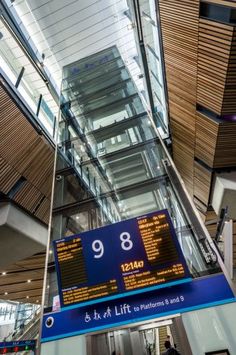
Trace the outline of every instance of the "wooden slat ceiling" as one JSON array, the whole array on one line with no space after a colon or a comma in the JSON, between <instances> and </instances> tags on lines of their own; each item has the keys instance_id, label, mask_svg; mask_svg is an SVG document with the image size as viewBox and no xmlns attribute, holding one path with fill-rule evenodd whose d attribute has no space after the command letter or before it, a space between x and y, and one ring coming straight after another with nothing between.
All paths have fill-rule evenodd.
<instances>
[{"instance_id":1,"label":"wooden slat ceiling","mask_svg":"<svg viewBox=\"0 0 236 355\"><path fill-rule=\"evenodd\" d=\"M51 187L53 174L54 148L48 143L44 137L38 134L10 96L0 81L0 100L1 104L0 109L0 191L5 195L12 194L12 189L21 178L25 179L16 189L11 197L13 201L37 218L47 224L49 219ZM41 299L44 271L45 253L41 253L20 261L4 270L0 270L0 299L19 301L26 303L40 303ZM1 274L6 271L6 275ZM26 281L31 279L31 283Z\"/></svg>"},{"instance_id":2,"label":"wooden slat ceiling","mask_svg":"<svg viewBox=\"0 0 236 355\"><path fill-rule=\"evenodd\" d=\"M21 185L12 198L14 201L43 222L48 224L49 215L51 188L53 171L54 151L53 147L48 143L44 137L38 134L23 114L0 82L0 100L1 104L0 119L0 191L7 195L21 177L25 178L25 182Z\"/></svg>"},{"instance_id":3,"label":"wooden slat ceiling","mask_svg":"<svg viewBox=\"0 0 236 355\"><path fill-rule=\"evenodd\" d=\"M4 275L0 274L0 299L11 300L26 303L40 303L41 301L43 283L44 269L45 257L45 253L41 253L33 256L29 258L22 260L7 268L7 269L3 271L7 273ZM29 279L32 282L28 282Z\"/></svg>"}]
</instances>

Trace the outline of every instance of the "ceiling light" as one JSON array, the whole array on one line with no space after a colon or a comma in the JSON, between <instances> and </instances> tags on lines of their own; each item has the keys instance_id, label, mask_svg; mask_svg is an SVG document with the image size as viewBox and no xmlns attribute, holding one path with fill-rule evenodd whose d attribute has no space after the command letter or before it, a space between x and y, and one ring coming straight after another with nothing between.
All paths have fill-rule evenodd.
<instances>
[{"instance_id":1,"label":"ceiling light","mask_svg":"<svg viewBox=\"0 0 236 355\"><path fill-rule=\"evenodd\" d=\"M135 27L134 23L131 23L127 25L127 29L130 30L131 30Z\"/></svg>"},{"instance_id":2,"label":"ceiling light","mask_svg":"<svg viewBox=\"0 0 236 355\"><path fill-rule=\"evenodd\" d=\"M51 286L47 285L47 289L49 289L49 287Z\"/></svg>"},{"instance_id":3,"label":"ceiling light","mask_svg":"<svg viewBox=\"0 0 236 355\"><path fill-rule=\"evenodd\" d=\"M5 292L4 295L8 295L8 292Z\"/></svg>"},{"instance_id":4,"label":"ceiling light","mask_svg":"<svg viewBox=\"0 0 236 355\"><path fill-rule=\"evenodd\" d=\"M29 279L28 278L27 283L31 283L31 280Z\"/></svg>"},{"instance_id":5,"label":"ceiling light","mask_svg":"<svg viewBox=\"0 0 236 355\"><path fill-rule=\"evenodd\" d=\"M50 254L54 253L53 252L50 248L49 253Z\"/></svg>"},{"instance_id":6,"label":"ceiling light","mask_svg":"<svg viewBox=\"0 0 236 355\"><path fill-rule=\"evenodd\" d=\"M2 272L2 275L5 276L6 274L6 272Z\"/></svg>"},{"instance_id":7,"label":"ceiling light","mask_svg":"<svg viewBox=\"0 0 236 355\"><path fill-rule=\"evenodd\" d=\"M36 303L39 303L39 300L36 300Z\"/></svg>"},{"instance_id":8,"label":"ceiling light","mask_svg":"<svg viewBox=\"0 0 236 355\"><path fill-rule=\"evenodd\" d=\"M29 299L29 296L27 294L26 298Z\"/></svg>"},{"instance_id":9,"label":"ceiling light","mask_svg":"<svg viewBox=\"0 0 236 355\"><path fill-rule=\"evenodd\" d=\"M76 217L77 221L79 218L78 214Z\"/></svg>"}]
</instances>

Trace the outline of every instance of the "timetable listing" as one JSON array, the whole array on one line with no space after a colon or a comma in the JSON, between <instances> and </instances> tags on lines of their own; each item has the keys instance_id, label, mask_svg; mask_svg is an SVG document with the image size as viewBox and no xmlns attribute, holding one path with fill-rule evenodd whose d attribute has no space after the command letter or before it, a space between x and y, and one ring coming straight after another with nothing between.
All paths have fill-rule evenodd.
<instances>
[{"instance_id":1,"label":"timetable listing","mask_svg":"<svg viewBox=\"0 0 236 355\"><path fill-rule=\"evenodd\" d=\"M72 240L60 242L56 245L57 256L61 277L61 284L63 289L69 288L75 285L86 283L88 281L86 271L82 245L81 239L78 237Z\"/></svg>"},{"instance_id":2,"label":"timetable listing","mask_svg":"<svg viewBox=\"0 0 236 355\"><path fill-rule=\"evenodd\" d=\"M118 288L116 280L111 280L106 283L103 283L92 286L82 287L79 288L66 290L62 290L63 296L64 305L68 305L80 302L88 301L96 298L108 296L118 292Z\"/></svg>"},{"instance_id":3,"label":"timetable listing","mask_svg":"<svg viewBox=\"0 0 236 355\"><path fill-rule=\"evenodd\" d=\"M147 271L126 276L124 278L125 289L130 291L131 290L144 287L149 287L165 283L185 277L185 272L184 267L182 263L178 263L166 268L161 269L157 271Z\"/></svg>"},{"instance_id":4,"label":"timetable listing","mask_svg":"<svg viewBox=\"0 0 236 355\"><path fill-rule=\"evenodd\" d=\"M178 259L178 253L174 244L169 224L166 215L161 214L150 217L143 218L138 221L139 229L149 263L153 266L158 266L167 262L176 262Z\"/></svg>"}]
</instances>

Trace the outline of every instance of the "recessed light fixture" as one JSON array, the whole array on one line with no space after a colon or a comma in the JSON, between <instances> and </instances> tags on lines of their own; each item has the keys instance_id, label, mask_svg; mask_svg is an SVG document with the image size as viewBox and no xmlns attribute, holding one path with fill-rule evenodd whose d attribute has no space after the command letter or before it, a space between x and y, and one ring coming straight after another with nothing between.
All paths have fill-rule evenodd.
<instances>
[{"instance_id":1,"label":"recessed light fixture","mask_svg":"<svg viewBox=\"0 0 236 355\"><path fill-rule=\"evenodd\" d=\"M128 31L129 30L132 30L135 26L135 24L133 23L129 23L127 26Z\"/></svg>"},{"instance_id":2,"label":"recessed light fixture","mask_svg":"<svg viewBox=\"0 0 236 355\"><path fill-rule=\"evenodd\" d=\"M26 298L29 299L29 296L27 294Z\"/></svg>"},{"instance_id":3,"label":"recessed light fixture","mask_svg":"<svg viewBox=\"0 0 236 355\"><path fill-rule=\"evenodd\" d=\"M49 253L50 254L54 253L53 252L50 248Z\"/></svg>"},{"instance_id":4,"label":"recessed light fixture","mask_svg":"<svg viewBox=\"0 0 236 355\"><path fill-rule=\"evenodd\" d=\"M31 283L31 280L29 279L28 278L27 283Z\"/></svg>"},{"instance_id":5,"label":"recessed light fixture","mask_svg":"<svg viewBox=\"0 0 236 355\"><path fill-rule=\"evenodd\" d=\"M5 276L6 274L6 272L2 272L2 275Z\"/></svg>"},{"instance_id":6,"label":"recessed light fixture","mask_svg":"<svg viewBox=\"0 0 236 355\"><path fill-rule=\"evenodd\" d=\"M5 292L4 295L8 295L8 292Z\"/></svg>"},{"instance_id":7,"label":"recessed light fixture","mask_svg":"<svg viewBox=\"0 0 236 355\"><path fill-rule=\"evenodd\" d=\"M39 300L36 300L36 303L39 303Z\"/></svg>"}]
</instances>

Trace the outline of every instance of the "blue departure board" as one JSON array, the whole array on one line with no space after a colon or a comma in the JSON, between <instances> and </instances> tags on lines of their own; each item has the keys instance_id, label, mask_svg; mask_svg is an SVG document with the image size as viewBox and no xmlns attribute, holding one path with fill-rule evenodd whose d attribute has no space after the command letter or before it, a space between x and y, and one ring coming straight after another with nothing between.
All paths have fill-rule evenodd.
<instances>
[{"instance_id":1,"label":"blue departure board","mask_svg":"<svg viewBox=\"0 0 236 355\"><path fill-rule=\"evenodd\" d=\"M78 306L100 302L105 300L117 298L148 291L190 281L191 277L167 210L162 210L124 221L58 240L54 241L54 248L61 307Z\"/></svg>"}]
</instances>

